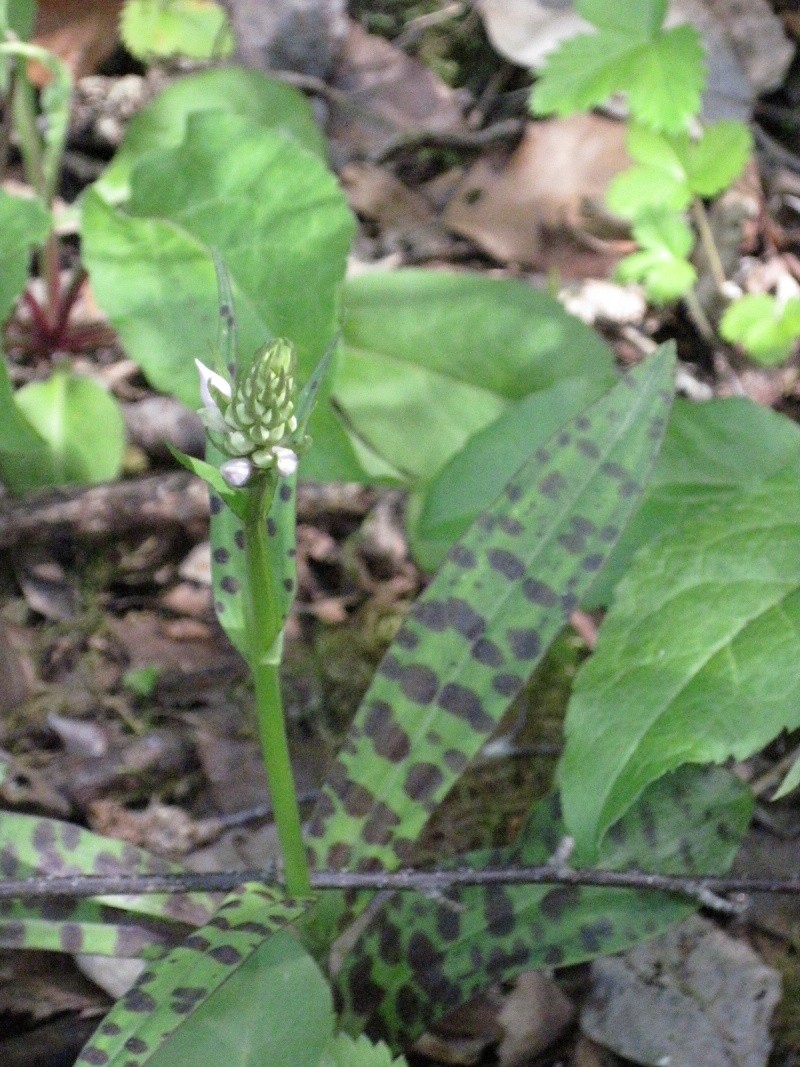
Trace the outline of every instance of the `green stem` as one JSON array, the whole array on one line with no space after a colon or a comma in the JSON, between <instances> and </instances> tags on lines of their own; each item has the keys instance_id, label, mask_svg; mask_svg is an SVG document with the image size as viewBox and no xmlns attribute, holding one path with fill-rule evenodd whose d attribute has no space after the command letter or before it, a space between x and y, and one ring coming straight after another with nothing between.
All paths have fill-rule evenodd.
<instances>
[{"instance_id":1,"label":"green stem","mask_svg":"<svg viewBox=\"0 0 800 1067\"><path fill-rule=\"evenodd\" d=\"M24 60L16 58L16 69L15 90L13 95L14 121L18 136L26 178L45 207L49 209L44 168L44 155L42 141L37 125L35 91L25 74L20 72L20 67Z\"/></svg>"},{"instance_id":2,"label":"green stem","mask_svg":"<svg viewBox=\"0 0 800 1067\"><path fill-rule=\"evenodd\" d=\"M284 861L287 891L293 896L307 896L311 890L308 862L302 836L300 815L286 732L279 681L280 648L283 623L271 578L272 568L266 531L266 512L269 502L268 494L255 488L251 492L251 504L245 526L245 547L247 570L245 597L245 624L247 629L248 661L255 684L256 704L263 758L269 784L278 836Z\"/></svg>"},{"instance_id":3,"label":"green stem","mask_svg":"<svg viewBox=\"0 0 800 1067\"><path fill-rule=\"evenodd\" d=\"M699 198L695 197L692 203L692 211L704 251L718 291L723 292L726 281L726 276L705 206Z\"/></svg>"}]
</instances>

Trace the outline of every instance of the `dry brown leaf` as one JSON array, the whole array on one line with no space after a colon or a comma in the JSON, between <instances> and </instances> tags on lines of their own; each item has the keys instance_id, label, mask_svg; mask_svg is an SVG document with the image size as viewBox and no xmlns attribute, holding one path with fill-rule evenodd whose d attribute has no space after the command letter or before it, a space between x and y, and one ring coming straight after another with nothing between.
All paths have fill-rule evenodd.
<instances>
[{"instance_id":1,"label":"dry brown leaf","mask_svg":"<svg viewBox=\"0 0 800 1067\"><path fill-rule=\"evenodd\" d=\"M542 270L557 269L566 277L607 276L615 258L612 250L586 253L593 241L589 235L581 248L580 234L586 231L589 214L602 215L602 205L608 184L615 175L631 164L624 147L625 127L620 123L595 115L580 115L572 117L528 124L522 141L507 161L484 157L470 168L444 212L442 221L447 228L472 240L499 261L537 267Z\"/></svg>"},{"instance_id":2,"label":"dry brown leaf","mask_svg":"<svg viewBox=\"0 0 800 1067\"><path fill-rule=\"evenodd\" d=\"M38 0L34 42L53 52L65 62L76 79L93 73L116 49L119 37L119 20L124 0ZM44 84L48 78L43 69L38 68L31 72L38 84Z\"/></svg>"},{"instance_id":3,"label":"dry brown leaf","mask_svg":"<svg viewBox=\"0 0 800 1067\"><path fill-rule=\"evenodd\" d=\"M458 95L420 62L407 56L385 39L368 33L352 22L347 38L332 74L332 86L342 94L342 99L332 102L330 136L343 158L373 155L382 151L401 134L421 131L448 132L466 129Z\"/></svg>"}]
</instances>

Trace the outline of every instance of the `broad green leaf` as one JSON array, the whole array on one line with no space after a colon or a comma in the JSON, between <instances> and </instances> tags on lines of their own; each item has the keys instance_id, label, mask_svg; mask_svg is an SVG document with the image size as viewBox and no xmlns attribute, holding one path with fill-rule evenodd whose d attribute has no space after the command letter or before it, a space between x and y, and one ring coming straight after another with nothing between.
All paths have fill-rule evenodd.
<instances>
[{"instance_id":1,"label":"broad green leaf","mask_svg":"<svg viewBox=\"0 0 800 1067\"><path fill-rule=\"evenodd\" d=\"M37 487L75 483L93 483L113 479L119 474L125 446L126 434L123 416L114 398L96 381L57 370L48 381L27 384L15 394L16 403L25 417L48 445L46 460L36 473Z\"/></svg>"},{"instance_id":2,"label":"broad green leaf","mask_svg":"<svg viewBox=\"0 0 800 1067\"><path fill-rule=\"evenodd\" d=\"M507 981L523 970L567 966L619 951L657 935L698 908L693 901L654 892L598 888L530 885L452 890L434 899L411 894L394 894L379 910L347 958L337 984L352 1026L363 1025L397 1043L408 1043L436 1018L497 981ZM749 822L753 802L746 786L727 771L711 768L685 768L655 784L613 829L600 854L599 867L612 870L638 869L662 873L695 875L725 872L733 860ZM478 853L457 860L457 866L533 866L547 863L566 834L555 795L538 803L516 842L511 847Z\"/></svg>"},{"instance_id":3,"label":"broad green leaf","mask_svg":"<svg viewBox=\"0 0 800 1067\"><path fill-rule=\"evenodd\" d=\"M483 744L593 580L634 507L657 454L671 398L674 354L668 347L633 372L530 457L509 482L497 502L482 515L458 543L400 631L379 668L323 790L307 832L318 864L336 866L375 863L391 868L402 864L430 815Z\"/></svg>"},{"instance_id":4,"label":"broad green leaf","mask_svg":"<svg viewBox=\"0 0 800 1067\"><path fill-rule=\"evenodd\" d=\"M615 272L617 279L624 282L641 281L650 299L658 303L665 303L679 298L689 291L696 281L697 273L693 265L688 261L694 242L694 234L680 216L665 212L657 212L643 217L633 226L633 235L642 250L622 259Z\"/></svg>"},{"instance_id":5,"label":"broad green leaf","mask_svg":"<svg viewBox=\"0 0 800 1067\"><path fill-rule=\"evenodd\" d=\"M316 963L289 932L281 930L269 937L193 1015L147 1062L148 1067L191 1067L210 1062L223 1062L228 1067L318 1067L324 1050L331 1040L334 1018L331 991Z\"/></svg>"},{"instance_id":6,"label":"broad green leaf","mask_svg":"<svg viewBox=\"0 0 800 1067\"><path fill-rule=\"evenodd\" d=\"M333 1038L323 1054L319 1067L407 1067L407 1062L403 1056L395 1058L387 1046L382 1043L373 1044L363 1035L353 1038L343 1033Z\"/></svg>"},{"instance_id":7,"label":"broad green leaf","mask_svg":"<svg viewBox=\"0 0 800 1067\"><path fill-rule=\"evenodd\" d=\"M120 27L123 44L132 55L145 60L155 57L182 56L200 60L229 56L234 50L234 40L225 10L213 0L126 0L122 13Z\"/></svg>"},{"instance_id":8,"label":"broad green leaf","mask_svg":"<svg viewBox=\"0 0 800 1067\"><path fill-rule=\"evenodd\" d=\"M270 968L290 960L293 952L280 941L275 948L266 948L275 933L297 919L305 909L305 903L292 901L264 885L249 884L229 895L212 920L144 972L129 992L115 1005L76 1061L76 1066L103 1064L108 1067L140 1067L151 1062L162 1048L177 1049L176 1059L159 1060L164 1065L203 1063L219 1054L220 1045L206 1043L202 1056L192 1045L193 1018L199 1013L200 1035L216 1015L215 998L235 1026L238 1015L232 1009L243 993L240 983L232 1004L224 986L265 946L265 954L252 965L258 970L260 961L265 964L267 976L264 986L270 988ZM276 1023L274 1016L264 1016L264 1000L257 1000L258 1014L274 1030ZM227 1061L234 1053L229 1030L224 1042ZM237 1060L243 1064L282 1062L267 1060ZM253 1005L242 1003L240 1008L252 1018ZM247 1052L243 1028L239 1027L239 1041ZM297 970L290 966L282 973L297 978ZM308 967L301 962L301 972L308 976ZM280 982L280 974L273 970L271 975ZM262 986L259 996L264 997L267 989ZM287 1013L291 1006L284 1004L281 1010Z\"/></svg>"},{"instance_id":9,"label":"broad green leaf","mask_svg":"<svg viewBox=\"0 0 800 1067\"><path fill-rule=\"evenodd\" d=\"M48 446L20 411L16 404L6 362L0 352L0 480L10 492L21 493L35 487L39 484L39 472L48 466L50 455Z\"/></svg>"},{"instance_id":10,"label":"broad green leaf","mask_svg":"<svg viewBox=\"0 0 800 1067\"><path fill-rule=\"evenodd\" d=\"M159 153L177 147L185 138L188 117L196 112L211 111L243 117L260 129L282 132L322 159L326 158L325 140L315 120L310 105L301 93L257 71L233 67L224 67L179 78L159 94L155 100L135 115L128 126L122 143L111 162L93 188L110 203L122 203L130 197L130 174L136 163L148 153Z\"/></svg>"},{"instance_id":11,"label":"broad green leaf","mask_svg":"<svg viewBox=\"0 0 800 1067\"><path fill-rule=\"evenodd\" d=\"M284 335L297 346L301 379L307 378L327 347L334 330L338 286L343 276L353 221L336 180L323 163L288 136L256 128L247 120L223 113L203 112L189 116L185 141L180 146L142 159L135 171L130 216L112 210L96 196L86 198L84 210L84 253L97 297L111 319L131 357L139 362L153 384L194 406L200 397L194 358L205 356L217 329L217 294L210 249L218 249L231 275L238 325L240 358L246 363L267 340ZM339 448L314 460L314 473L349 478L362 473L328 404L319 405L310 432Z\"/></svg>"},{"instance_id":12,"label":"broad green leaf","mask_svg":"<svg viewBox=\"0 0 800 1067\"><path fill-rule=\"evenodd\" d=\"M771 799L774 801L780 799L790 793L800 785L800 756L799 754L780 786Z\"/></svg>"},{"instance_id":13,"label":"broad green leaf","mask_svg":"<svg viewBox=\"0 0 800 1067\"><path fill-rule=\"evenodd\" d=\"M0 189L0 231L3 235L3 267L0 273L0 325L5 323L12 311L18 297L25 287L29 274L31 250L44 242L51 224L50 215L39 202L13 196Z\"/></svg>"},{"instance_id":14,"label":"broad green leaf","mask_svg":"<svg viewBox=\"0 0 800 1067\"><path fill-rule=\"evenodd\" d=\"M3 876L17 878L41 875L83 874L87 875L156 874L183 871L181 867L125 842L92 833L74 824L51 819L4 811L0 824L0 852ZM199 926L213 915L215 908L213 895L195 892L186 894L135 896L116 895L99 898L97 902L109 908ZM48 902L42 904L42 918L48 914ZM38 909L32 908L32 914L37 914Z\"/></svg>"},{"instance_id":15,"label":"broad green leaf","mask_svg":"<svg viewBox=\"0 0 800 1067\"><path fill-rule=\"evenodd\" d=\"M769 366L781 363L790 356L800 335L800 298L792 298L782 303L769 294L749 294L742 297L727 308L720 323L720 334L729 343L741 345L753 359L762 364Z\"/></svg>"},{"instance_id":16,"label":"broad green leaf","mask_svg":"<svg viewBox=\"0 0 800 1067\"><path fill-rule=\"evenodd\" d=\"M409 505L411 518L407 519L412 549L418 563L426 570L433 571L441 564L450 548L465 532L481 511L488 508L514 473L535 448L542 444L569 419L577 415L610 387L614 380L612 372L590 378L569 378L511 404L495 422L473 436L436 477Z\"/></svg>"},{"instance_id":17,"label":"broad green leaf","mask_svg":"<svg viewBox=\"0 0 800 1067\"><path fill-rule=\"evenodd\" d=\"M619 12L611 15L610 27L595 34L583 34L564 41L548 58L534 88L531 105L536 113L565 115L599 106L616 92L626 92L631 113L635 120L656 130L680 131L700 109L700 99L705 83L704 51L699 33L693 27L683 26L664 31L652 29L645 6L640 19L620 17L623 5L603 5L608 13L619 7ZM627 11L639 5L628 3L623 7Z\"/></svg>"},{"instance_id":18,"label":"broad green leaf","mask_svg":"<svg viewBox=\"0 0 800 1067\"><path fill-rule=\"evenodd\" d=\"M748 129L742 122L722 121L707 128L698 140L693 140L686 131L673 135L661 134L643 127L633 127L628 134L627 149L639 165L617 176L609 188L607 200L612 210L627 218L635 218L648 209L659 208L672 212L681 211L689 205L694 197L713 197L726 189L742 172L752 152L752 138Z\"/></svg>"},{"instance_id":19,"label":"broad green leaf","mask_svg":"<svg viewBox=\"0 0 800 1067\"><path fill-rule=\"evenodd\" d=\"M9 30L22 40L28 40L33 33L36 11L35 0L0 0L0 37L4 37Z\"/></svg>"},{"instance_id":20,"label":"broad green leaf","mask_svg":"<svg viewBox=\"0 0 800 1067\"><path fill-rule=\"evenodd\" d=\"M464 446L471 436L491 424L513 402L565 379L597 376L607 382L612 365L609 350L596 335L547 296L517 281L425 270L369 274L349 281L345 287L343 315L344 351L336 371L333 394L354 433L412 483L431 478Z\"/></svg>"},{"instance_id":21,"label":"broad green leaf","mask_svg":"<svg viewBox=\"0 0 800 1067\"><path fill-rule=\"evenodd\" d=\"M668 528L753 488L784 469L800 480L800 429L795 422L746 398L730 398L697 404L678 397L673 406L661 453L639 509L624 532L583 606L591 608L606 605L616 584L629 568L634 553L644 544L665 533Z\"/></svg>"},{"instance_id":22,"label":"broad green leaf","mask_svg":"<svg viewBox=\"0 0 800 1067\"><path fill-rule=\"evenodd\" d=\"M621 33L634 39L649 40L656 36L662 27L667 12L667 0L617 0L611 5L604 0L578 0L575 5L577 13L600 30Z\"/></svg>"},{"instance_id":23,"label":"broad green leaf","mask_svg":"<svg viewBox=\"0 0 800 1067\"><path fill-rule=\"evenodd\" d=\"M576 839L582 860L591 860L608 828L633 804L648 784L685 763L720 763L732 757L741 760L753 754L783 730L800 726L800 684L796 669L800 648L800 495L795 473L779 475L720 505L691 516L641 552L625 579L618 585L614 602L603 624L595 652L578 675L566 720L566 747L559 769L567 828Z\"/></svg>"}]
</instances>

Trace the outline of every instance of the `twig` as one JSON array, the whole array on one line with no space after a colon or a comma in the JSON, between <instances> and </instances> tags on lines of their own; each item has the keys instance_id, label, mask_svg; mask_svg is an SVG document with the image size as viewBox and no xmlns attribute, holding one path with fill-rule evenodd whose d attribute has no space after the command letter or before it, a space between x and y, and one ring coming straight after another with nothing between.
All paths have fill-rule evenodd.
<instances>
[{"instance_id":1,"label":"twig","mask_svg":"<svg viewBox=\"0 0 800 1067\"><path fill-rule=\"evenodd\" d=\"M459 868L448 870L405 870L388 873L319 870L310 877L315 890L338 890L413 891L425 894L435 894L461 887L507 885L555 885L639 889L685 895L704 904L716 899L719 893L800 895L800 878L779 879L714 876L687 877L635 871L622 872L596 869L574 869L544 865L535 867ZM24 879L0 879L0 899L82 898L96 896L198 892L228 892L247 882L279 883L274 871L252 870L117 876L76 875L72 876L40 876Z\"/></svg>"},{"instance_id":2,"label":"twig","mask_svg":"<svg viewBox=\"0 0 800 1067\"><path fill-rule=\"evenodd\" d=\"M718 291L724 293L726 282L725 272L705 207L700 199L696 197L692 202L691 209L700 238L702 247L706 257Z\"/></svg>"},{"instance_id":3,"label":"twig","mask_svg":"<svg viewBox=\"0 0 800 1067\"><path fill-rule=\"evenodd\" d=\"M400 133L368 158L370 162L377 165L383 164L402 152L414 151L430 147L465 151L478 151L498 141L512 140L518 138L523 133L526 123L524 119L510 118L498 122L479 130L456 131L413 130Z\"/></svg>"}]
</instances>

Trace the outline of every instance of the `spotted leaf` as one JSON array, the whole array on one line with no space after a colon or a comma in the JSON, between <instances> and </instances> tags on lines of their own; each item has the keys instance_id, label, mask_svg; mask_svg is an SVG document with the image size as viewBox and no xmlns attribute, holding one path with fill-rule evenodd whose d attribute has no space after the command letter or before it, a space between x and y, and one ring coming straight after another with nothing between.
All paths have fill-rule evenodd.
<instances>
[{"instance_id":1,"label":"spotted leaf","mask_svg":"<svg viewBox=\"0 0 800 1067\"><path fill-rule=\"evenodd\" d=\"M305 909L305 903L293 901L262 885L248 884L230 895L211 921L188 937L180 946L145 971L132 988L113 1008L76 1061L76 1067L143 1067L216 991L222 988L231 977L273 933L296 920Z\"/></svg>"},{"instance_id":2,"label":"spotted leaf","mask_svg":"<svg viewBox=\"0 0 800 1067\"><path fill-rule=\"evenodd\" d=\"M48 818L5 812L0 819L0 874L8 879L35 876L154 874L183 871L181 867L123 841L95 834L74 824ZM117 895L98 898L98 902L108 907L110 912L120 909L134 914L175 921L195 926L202 925L212 916L217 906L211 894L193 892L173 895L125 896ZM33 908L32 914L41 918L48 916L44 904L41 911Z\"/></svg>"},{"instance_id":3,"label":"spotted leaf","mask_svg":"<svg viewBox=\"0 0 800 1067\"><path fill-rule=\"evenodd\" d=\"M497 500L456 544L384 658L327 780L307 834L317 864L334 867L375 865L390 868L403 864L430 815L484 743L594 579L631 514L657 456L672 395L673 350L665 347L552 437L515 474Z\"/></svg>"},{"instance_id":4,"label":"spotted leaf","mask_svg":"<svg viewBox=\"0 0 800 1067\"><path fill-rule=\"evenodd\" d=\"M545 885L472 887L451 891L435 899L407 893L394 894L381 908L348 957L337 984L352 1028L368 1024L369 1031L398 1043L410 1042L434 1019L496 981L508 979L523 970L570 965L623 949L656 935L697 908L693 901L650 891ZM753 802L746 787L729 772L713 768L687 767L655 784L614 828L604 846L599 866L613 871L634 868L664 873L696 875L723 872L732 862L749 821ZM565 833L556 794L537 804L517 842L509 848L475 853L458 866L536 865L547 862Z\"/></svg>"}]
</instances>

